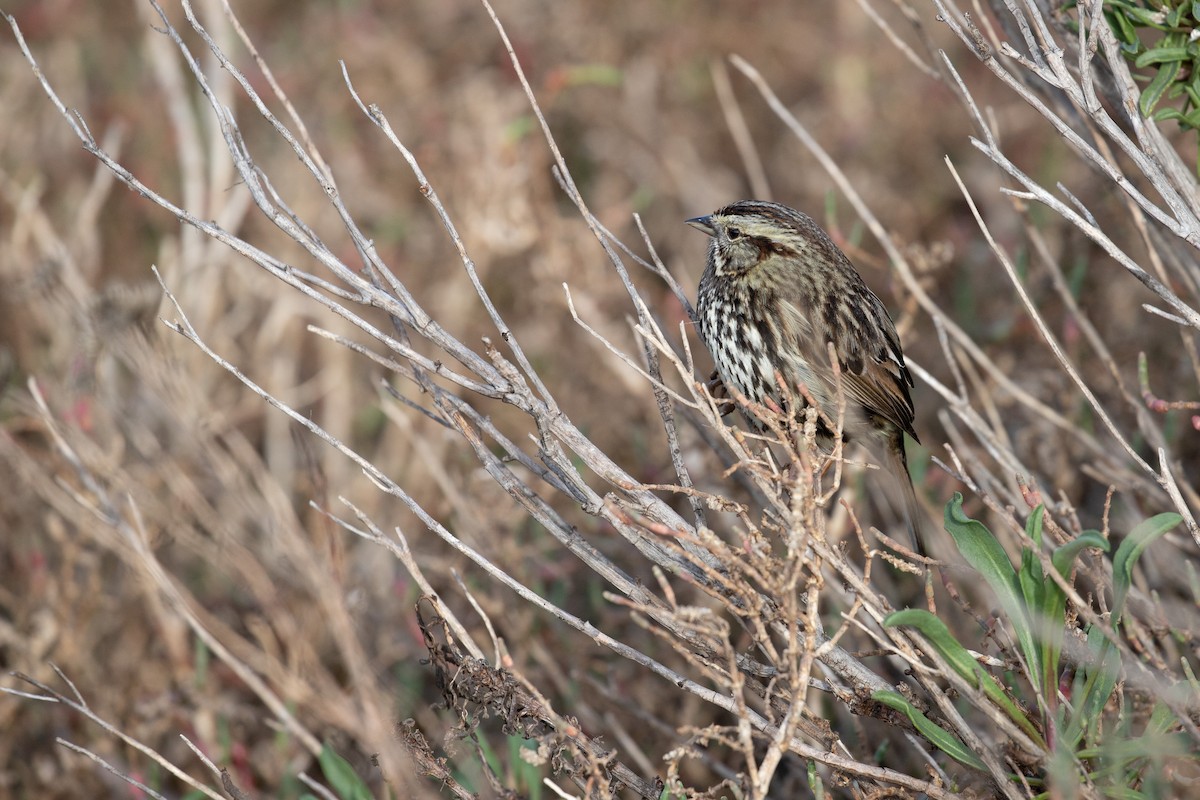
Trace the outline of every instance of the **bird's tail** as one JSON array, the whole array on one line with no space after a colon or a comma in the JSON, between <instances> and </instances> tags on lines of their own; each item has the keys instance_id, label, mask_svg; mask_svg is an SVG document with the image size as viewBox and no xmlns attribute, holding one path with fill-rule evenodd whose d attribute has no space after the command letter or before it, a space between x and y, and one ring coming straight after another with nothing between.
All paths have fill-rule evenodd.
<instances>
[{"instance_id":1,"label":"bird's tail","mask_svg":"<svg viewBox=\"0 0 1200 800\"><path fill-rule=\"evenodd\" d=\"M887 456L890 470L900 485L904 498L906 516L910 536L918 554L927 558L923 529L924 511L918 500L909 470L904 445L903 432L897 430L887 441Z\"/></svg>"}]
</instances>

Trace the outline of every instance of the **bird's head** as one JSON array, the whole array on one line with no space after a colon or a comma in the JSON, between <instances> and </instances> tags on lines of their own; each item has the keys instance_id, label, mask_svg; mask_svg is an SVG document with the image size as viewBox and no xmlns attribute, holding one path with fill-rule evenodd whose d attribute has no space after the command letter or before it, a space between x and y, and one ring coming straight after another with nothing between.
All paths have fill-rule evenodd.
<instances>
[{"instance_id":1,"label":"bird's head","mask_svg":"<svg viewBox=\"0 0 1200 800\"><path fill-rule=\"evenodd\" d=\"M819 234L819 229L809 217L783 205L771 202L746 200L734 203L708 215L687 220L687 223L710 236L710 266L718 276L730 278L742 277L759 265L769 265L775 257L797 257L814 244L814 231Z\"/></svg>"}]
</instances>

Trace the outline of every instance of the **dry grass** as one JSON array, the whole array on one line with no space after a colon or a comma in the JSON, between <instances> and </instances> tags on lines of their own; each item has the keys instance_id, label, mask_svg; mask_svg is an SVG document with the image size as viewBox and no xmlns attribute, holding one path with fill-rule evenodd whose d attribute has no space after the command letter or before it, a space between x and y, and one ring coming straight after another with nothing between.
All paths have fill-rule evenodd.
<instances>
[{"instance_id":1,"label":"dry grass","mask_svg":"<svg viewBox=\"0 0 1200 800\"><path fill-rule=\"evenodd\" d=\"M1095 758L1050 759L1054 709L1071 705L1070 675L1089 663L1082 628L1108 633L1124 670L1104 715L1113 738L1134 739L1162 700L1165 742L1130 783L1149 793L1186 791L1196 739L1197 534L1195 407L1159 402L1196 398L1196 326L1145 311L1146 302L1180 318L1197 305L1195 182L1168 142L1143 131L1137 151L1120 152L1121 126L1070 110L1069 85L1046 101L1084 140L1073 147L1002 78L1033 73L1008 57L986 62L925 4L629 4L508 1L496 8L538 105L532 107L487 10L472 0L391 5L254 3L239 19L307 130L290 115L215 0L195 4L205 27L338 189L336 206L173 5L166 10L271 189L309 229L286 233L260 213L209 105L150 5L134 1L122 15L46 1L10 9L48 82L117 164L195 218L191 226L138 195L84 151L15 46L0 50L0 97L12 123L0 128L0 470L11 486L1 507L0 666L41 683L5 678L4 686L62 702L0 694L0 795L76 798L141 792L54 739L73 741L166 797L188 791L168 762L219 797L220 783L179 735L228 771L228 795L293 797L335 782L316 760L327 742L379 796L551 796L543 777L576 795L656 797L664 789L753 797L838 796L1033 796L1045 774L1084 776L1080 797L1104 791ZM1186 519L1139 560L1126 623L1114 626L1111 558L1088 553L1072 575L1062 698L1027 681L1009 618L943 535L935 570L880 543L901 521L876 472L814 449L810 429L780 430L773 456L723 425L688 370L686 309L647 245L692 296L705 243L680 221L754 194L805 208L831 231L892 310L919 380L916 472L934 519L955 490L1015 557L1030 510L1044 502L1048 545L1097 528L1118 543L1144 518L1174 509ZM1009 686L1038 730L1014 724L918 636L880 624L892 609L930 607ZM949 759L871 694L896 686L984 762L977 771ZM339 58L364 103L376 103L428 180L429 192L346 87ZM984 42L1013 18L974 12ZM1010 158L1035 184L995 168ZM709 361L689 335L698 376ZM413 325L419 305L441 328ZM1112 167L1089 167L1088 142ZM488 304L513 332L501 337Z\"/></svg>"}]
</instances>

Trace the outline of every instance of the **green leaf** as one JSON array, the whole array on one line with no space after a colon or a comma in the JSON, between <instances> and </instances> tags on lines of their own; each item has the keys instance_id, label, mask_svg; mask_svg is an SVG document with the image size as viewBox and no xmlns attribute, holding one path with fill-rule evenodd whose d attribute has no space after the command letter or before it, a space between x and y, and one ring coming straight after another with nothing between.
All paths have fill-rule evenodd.
<instances>
[{"instance_id":1,"label":"green leaf","mask_svg":"<svg viewBox=\"0 0 1200 800\"><path fill-rule=\"evenodd\" d=\"M883 621L884 627L905 626L917 629L958 674L977 688L981 688L986 696L999 707L1039 745L1045 746L1044 740L1033 724L1010 698L996 679L982 668L963 645L956 639L942 620L924 609L905 609L888 615Z\"/></svg>"},{"instance_id":2,"label":"green leaf","mask_svg":"<svg viewBox=\"0 0 1200 800\"><path fill-rule=\"evenodd\" d=\"M1198 680L1190 664L1185 656L1180 659L1185 678L1192 690L1193 694L1200 695L1200 680Z\"/></svg>"},{"instance_id":3,"label":"green leaf","mask_svg":"<svg viewBox=\"0 0 1200 800\"><path fill-rule=\"evenodd\" d=\"M1181 3L1173 9L1167 14L1166 25L1171 28L1176 28L1180 26L1184 15L1189 11L1189 4L1185 3Z\"/></svg>"},{"instance_id":4,"label":"green leaf","mask_svg":"<svg viewBox=\"0 0 1200 800\"><path fill-rule=\"evenodd\" d=\"M960 762L981 771L986 771L986 766L979 757L964 745L959 739L930 720L899 693L889 690L882 690L872 693L871 698L877 702L904 713L921 735L941 750Z\"/></svg>"},{"instance_id":5,"label":"green leaf","mask_svg":"<svg viewBox=\"0 0 1200 800\"><path fill-rule=\"evenodd\" d=\"M1122 48L1130 52L1136 52L1140 47L1140 41L1135 27L1125 14L1106 10L1104 14L1115 35L1122 44Z\"/></svg>"},{"instance_id":6,"label":"green leaf","mask_svg":"<svg viewBox=\"0 0 1200 800\"><path fill-rule=\"evenodd\" d=\"M978 687L980 676L978 664L963 645L959 643L942 620L924 609L906 609L889 614L882 623L886 627L911 627L916 629L928 640L959 675Z\"/></svg>"},{"instance_id":7,"label":"green leaf","mask_svg":"<svg viewBox=\"0 0 1200 800\"><path fill-rule=\"evenodd\" d=\"M1155 64L1168 64L1173 63L1181 65L1183 61L1190 59L1186 46L1162 46L1149 49L1135 58L1135 67L1142 68Z\"/></svg>"},{"instance_id":8,"label":"green leaf","mask_svg":"<svg viewBox=\"0 0 1200 800\"><path fill-rule=\"evenodd\" d=\"M809 788L812 793L815 800L823 800L826 796L825 788L815 761L809 760L807 763L807 776Z\"/></svg>"},{"instance_id":9,"label":"green leaf","mask_svg":"<svg viewBox=\"0 0 1200 800\"><path fill-rule=\"evenodd\" d=\"M1125 15L1130 18L1131 24L1136 24L1158 30L1166 30L1165 18L1160 12L1131 5L1125 5Z\"/></svg>"},{"instance_id":10,"label":"green leaf","mask_svg":"<svg viewBox=\"0 0 1200 800\"><path fill-rule=\"evenodd\" d=\"M1119 675L1120 659L1119 653L1097 628L1089 627L1087 634L1087 645L1091 655L1077 676L1072 694L1075 699L1074 713L1064 733L1063 746L1074 749L1087 732L1097 733L1102 712L1116 684Z\"/></svg>"},{"instance_id":11,"label":"green leaf","mask_svg":"<svg viewBox=\"0 0 1200 800\"><path fill-rule=\"evenodd\" d=\"M1182 522L1182 517L1174 512L1166 512L1152 517L1138 525L1121 543L1113 559L1114 602L1111 617L1115 625L1120 621L1128 592L1132 585L1133 570L1137 560L1148 545Z\"/></svg>"},{"instance_id":12,"label":"green leaf","mask_svg":"<svg viewBox=\"0 0 1200 800\"><path fill-rule=\"evenodd\" d=\"M1156 111L1152 116L1155 121L1165 121L1172 120L1177 122L1182 128L1189 129L1195 129L1200 128L1200 108L1196 109L1185 115L1177 109L1172 107L1165 107Z\"/></svg>"},{"instance_id":13,"label":"green leaf","mask_svg":"<svg viewBox=\"0 0 1200 800\"><path fill-rule=\"evenodd\" d=\"M1034 543L1036 547L1040 548L1042 544L1042 539L1043 521L1045 509L1044 504L1039 504L1033 511L1027 521L1026 528L1026 532L1029 537Z\"/></svg>"},{"instance_id":14,"label":"green leaf","mask_svg":"<svg viewBox=\"0 0 1200 800\"><path fill-rule=\"evenodd\" d=\"M522 750L527 749L536 750L536 743L527 741L523 736L510 734L507 738L508 744L508 756L507 763L516 780L517 787L530 800L541 800L543 787L541 767L522 757Z\"/></svg>"},{"instance_id":15,"label":"green leaf","mask_svg":"<svg viewBox=\"0 0 1200 800\"><path fill-rule=\"evenodd\" d=\"M1036 800L1049 800L1060 797L1067 798L1076 798L1080 796L1082 788L1080 770L1076 768L1078 763L1074 754L1060 744L1052 753L1046 764L1046 781L1045 785L1053 787L1054 793L1047 792L1036 796Z\"/></svg>"},{"instance_id":16,"label":"green leaf","mask_svg":"<svg viewBox=\"0 0 1200 800\"><path fill-rule=\"evenodd\" d=\"M980 522L967 517L962 509L963 495L957 491L945 508L944 519L945 529L953 537L958 550L963 557L1000 593L1016 599L1016 575L1008 556L988 528Z\"/></svg>"},{"instance_id":17,"label":"green leaf","mask_svg":"<svg viewBox=\"0 0 1200 800\"><path fill-rule=\"evenodd\" d=\"M1090 548L1098 549L1104 552L1109 552L1110 547L1109 542L1097 531L1089 530L1084 532L1074 539L1058 548L1052 554L1052 561L1059 574L1068 579L1076 559L1083 550Z\"/></svg>"},{"instance_id":18,"label":"green leaf","mask_svg":"<svg viewBox=\"0 0 1200 800\"><path fill-rule=\"evenodd\" d=\"M1163 65L1148 85L1142 91L1138 101L1139 105L1139 110L1143 117L1149 117L1165 92L1177 78L1182 68L1182 63L1177 61Z\"/></svg>"},{"instance_id":19,"label":"green leaf","mask_svg":"<svg viewBox=\"0 0 1200 800\"><path fill-rule=\"evenodd\" d=\"M1053 580L1046 579L1036 605L1030 605L1030 613L1040 645L1040 687L1048 707L1052 710L1057 707L1059 663L1064 635L1066 604L1066 595ZM1078 555L1085 549L1093 547L1107 552L1109 548L1108 542L1096 531L1086 531L1073 540L1055 550L1050 557L1055 569L1064 579L1069 579L1071 570Z\"/></svg>"},{"instance_id":20,"label":"green leaf","mask_svg":"<svg viewBox=\"0 0 1200 800\"><path fill-rule=\"evenodd\" d=\"M1057 650L1054 646L1056 640L1061 640L1063 620L1062 611L1055 617L1055 610L1060 607L1065 608L1065 601L1057 585L1045 578L1038 555L1026 546L1022 551L1022 562L1018 580L1030 626L1032 640L1037 645L1026 651L1026 659L1030 666L1032 679L1042 695L1052 707L1054 703L1054 692L1057 687Z\"/></svg>"},{"instance_id":21,"label":"green leaf","mask_svg":"<svg viewBox=\"0 0 1200 800\"><path fill-rule=\"evenodd\" d=\"M1040 672L1037 668L1037 652L1017 575L1006 553L994 536L983 524L966 516L962 509L963 496L956 492L945 508L945 529L951 534L960 553L969 564L979 572L992 588L1013 627L1031 670L1030 679L1036 679Z\"/></svg>"},{"instance_id":22,"label":"green leaf","mask_svg":"<svg viewBox=\"0 0 1200 800\"><path fill-rule=\"evenodd\" d=\"M1145 730L1145 735L1164 735L1173 727L1177 724L1176 714L1161 701L1156 704Z\"/></svg>"},{"instance_id":23,"label":"green leaf","mask_svg":"<svg viewBox=\"0 0 1200 800\"><path fill-rule=\"evenodd\" d=\"M1088 731L1097 732L1100 714L1116 686L1121 667L1121 655L1097 627L1087 629L1087 645L1092 655L1085 663L1075 681L1075 713L1063 739L1073 748ZM1126 601L1133 584L1133 570L1145 549L1184 520L1181 516L1171 511L1147 519L1131 531L1112 558L1112 626L1120 624Z\"/></svg>"},{"instance_id":24,"label":"green leaf","mask_svg":"<svg viewBox=\"0 0 1200 800\"><path fill-rule=\"evenodd\" d=\"M1160 757L1195 756L1186 745L1188 741L1186 734L1175 734L1149 735L1129 738L1118 736L1108 737L1099 747L1082 749L1076 754L1080 758L1093 758L1102 757L1112 762L1103 772L1112 772L1122 770L1133 761L1138 759Z\"/></svg>"},{"instance_id":25,"label":"green leaf","mask_svg":"<svg viewBox=\"0 0 1200 800\"><path fill-rule=\"evenodd\" d=\"M339 755L326 742L319 756L319 761L324 776L330 785L341 800L373 800L373 796L365 784L346 760Z\"/></svg>"}]
</instances>

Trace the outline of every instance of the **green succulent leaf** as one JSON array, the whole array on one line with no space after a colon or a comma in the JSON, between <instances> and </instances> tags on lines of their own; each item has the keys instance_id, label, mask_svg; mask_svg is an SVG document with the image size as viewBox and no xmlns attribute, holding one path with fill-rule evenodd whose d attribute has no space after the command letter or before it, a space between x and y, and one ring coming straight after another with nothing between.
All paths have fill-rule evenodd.
<instances>
[{"instance_id":1,"label":"green succulent leaf","mask_svg":"<svg viewBox=\"0 0 1200 800\"><path fill-rule=\"evenodd\" d=\"M952 536L961 555L1000 593L1011 599L1016 599L1016 575L1008 556L995 537L983 523L968 517L962 509L963 495L957 491L945 508L944 521L947 532Z\"/></svg>"},{"instance_id":2,"label":"green succulent leaf","mask_svg":"<svg viewBox=\"0 0 1200 800\"><path fill-rule=\"evenodd\" d=\"M1059 665L1066 621L1066 595L1056 582L1047 578L1041 583L1036 602L1029 605L1031 618L1037 629L1037 639L1040 644L1039 654L1041 670L1040 685L1043 695L1051 709L1057 707L1057 697ZM1108 552L1109 544L1097 531L1086 531L1070 542L1056 549L1050 558L1056 572L1065 579L1069 579L1071 570L1077 557L1084 549L1095 548Z\"/></svg>"},{"instance_id":3,"label":"green succulent leaf","mask_svg":"<svg viewBox=\"0 0 1200 800\"><path fill-rule=\"evenodd\" d=\"M1138 110L1144 118L1158 122L1172 121L1196 137L1196 146L1200 148L1200 60L1200 40L1194 40L1200 30L1200 0L1139 0L1105 0L1102 4L1105 21L1117 40L1120 48L1135 69L1134 78L1143 85L1138 98ZM1080 3L1069 0L1062 8L1079 8ZM1200 154L1195 162L1196 177L1200 180ZM1079 31L1077 20L1073 29Z\"/></svg>"},{"instance_id":4,"label":"green succulent leaf","mask_svg":"<svg viewBox=\"0 0 1200 800\"><path fill-rule=\"evenodd\" d=\"M1074 539L1058 548L1052 553L1052 561L1056 569L1061 576L1068 578L1075 561L1080 553L1085 549L1094 548L1108 553L1110 549L1109 542L1096 530L1087 530Z\"/></svg>"},{"instance_id":5,"label":"green succulent leaf","mask_svg":"<svg viewBox=\"0 0 1200 800\"><path fill-rule=\"evenodd\" d=\"M339 755L326 742L319 756L319 761L323 774L336 794L342 800L373 800L373 796L367 786L357 774L349 762Z\"/></svg>"},{"instance_id":6,"label":"green succulent leaf","mask_svg":"<svg viewBox=\"0 0 1200 800\"><path fill-rule=\"evenodd\" d=\"M1044 504L1039 504L1030 515L1026 524L1026 532L1028 536L1033 542L1035 546L1040 547L1042 543L1043 522L1045 509Z\"/></svg>"},{"instance_id":7,"label":"green succulent leaf","mask_svg":"<svg viewBox=\"0 0 1200 800\"><path fill-rule=\"evenodd\" d=\"M931 613L923 609L906 609L889 614L883 621L884 627L911 627L916 629L936 648L938 652L955 670L959 675L976 686L980 685L981 672L976 661L962 644L958 642L943 621ZM982 673L982 677L989 677L986 673Z\"/></svg>"},{"instance_id":8,"label":"green succulent leaf","mask_svg":"<svg viewBox=\"0 0 1200 800\"><path fill-rule=\"evenodd\" d=\"M1160 30L1167 30L1166 17L1159 12L1133 5L1122 3L1124 15L1133 24Z\"/></svg>"},{"instance_id":9,"label":"green succulent leaf","mask_svg":"<svg viewBox=\"0 0 1200 800\"><path fill-rule=\"evenodd\" d=\"M1143 117L1149 118L1165 93L1178 77L1182 69L1182 64L1179 60L1162 65L1151 81L1142 91L1138 101L1139 110Z\"/></svg>"},{"instance_id":10,"label":"green succulent leaf","mask_svg":"<svg viewBox=\"0 0 1200 800\"><path fill-rule=\"evenodd\" d=\"M1040 561L1033 550L1027 547L1023 549L1021 568L1018 573L1018 581L1021 591L1034 645L1032 650L1027 650L1026 655L1041 694L1053 706L1056 695L1057 681L1057 663L1063 634L1065 598L1061 589L1044 575Z\"/></svg>"},{"instance_id":11,"label":"green succulent leaf","mask_svg":"<svg viewBox=\"0 0 1200 800\"><path fill-rule=\"evenodd\" d=\"M1186 114L1182 113L1177 108L1167 107L1157 110L1153 116L1156 121L1171 120L1175 121L1183 128L1193 130L1200 129L1200 107L1196 108ZM1200 102L1196 104L1200 106Z\"/></svg>"},{"instance_id":12,"label":"green succulent leaf","mask_svg":"<svg viewBox=\"0 0 1200 800\"><path fill-rule=\"evenodd\" d=\"M1135 66L1142 68L1156 64L1168 64L1172 63L1181 64L1190 57L1187 47L1172 44L1151 48L1140 54L1135 60ZM1164 41L1170 40L1174 37L1166 37Z\"/></svg>"},{"instance_id":13,"label":"green succulent leaf","mask_svg":"<svg viewBox=\"0 0 1200 800\"><path fill-rule=\"evenodd\" d=\"M1166 512L1147 519L1140 524L1122 541L1113 559L1114 602L1111 616L1115 624L1120 621L1128 592L1132 585L1133 570L1140 555L1151 543L1182 522L1182 517L1174 512Z\"/></svg>"},{"instance_id":14,"label":"green succulent leaf","mask_svg":"<svg viewBox=\"0 0 1200 800\"><path fill-rule=\"evenodd\" d=\"M1141 46L1136 29L1131 20L1123 13L1116 11L1105 11L1104 15L1115 35L1120 42L1123 49L1130 53L1136 53Z\"/></svg>"},{"instance_id":15,"label":"green succulent leaf","mask_svg":"<svg viewBox=\"0 0 1200 800\"><path fill-rule=\"evenodd\" d=\"M1074 711L1063 737L1065 747L1075 748L1086 733L1095 734L1098 730L1102 712L1119 678L1120 658L1119 652L1105 637L1101 631L1092 626L1087 632L1087 646L1091 655L1077 676L1072 695L1076 700Z\"/></svg>"},{"instance_id":16,"label":"green succulent leaf","mask_svg":"<svg viewBox=\"0 0 1200 800\"><path fill-rule=\"evenodd\" d=\"M985 671L963 645L956 639L942 620L924 609L905 609L888 615L883 621L884 627L913 627L926 638L939 654L958 674L977 688L981 688L986 696L998 706L1036 742L1044 747L1044 740L1033 724L1005 692L1002 686L992 675Z\"/></svg>"},{"instance_id":17,"label":"green succulent leaf","mask_svg":"<svg viewBox=\"0 0 1200 800\"><path fill-rule=\"evenodd\" d=\"M879 690L871 695L872 699L895 710L903 712L921 735L941 750L959 762L981 771L986 771L986 764L956 737L930 720L898 692L887 690Z\"/></svg>"},{"instance_id":18,"label":"green succulent leaf","mask_svg":"<svg viewBox=\"0 0 1200 800\"><path fill-rule=\"evenodd\" d=\"M951 534L960 553L967 562L980 573L996 594L1014 629L1033 676L1041 674L1039 653L1034 641L1024 599L1024 592L1006 552L988 528L980 522L967 517L962 508L963 496L956 492L945 508L944 521L947 532Z\"/></svg>"},{"instance_id":19,"label":"green succulent leaf","mask_svg":"<svg viewBox=\"0 0 1200 800\"><path fill-rule=\"evenodd\" d=\"M1166 26L1172 28L1178 28L1182 23L1184 15L1188 13L1189 9L1189 5L1185 3L1181 3L1167 13Z\"/></svg>"}]
</instances>

